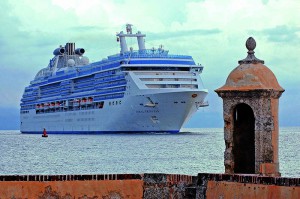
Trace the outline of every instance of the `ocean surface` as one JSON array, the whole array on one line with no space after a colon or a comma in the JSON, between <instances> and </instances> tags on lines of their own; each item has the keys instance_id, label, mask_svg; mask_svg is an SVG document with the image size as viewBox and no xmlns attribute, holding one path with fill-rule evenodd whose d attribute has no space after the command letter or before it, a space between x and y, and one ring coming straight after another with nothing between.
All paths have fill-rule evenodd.
<instances>
[{"instance_id":1,"label":"ocean surface","mask_svg":"<svg viewBox=\"0 0 300 199\"><path fill-rule=\"evenodd\" d=\"M114 134L92 135L54 135L50 134L48 138L42 138L41 135L23 134L16 130L11 131L7 130L0 131L0 175L43 174L102 174L141 173L160 173L196 175L203 172L218 173L224 173L223 158L224 147L223 128L202 128L200 129L182 129L182 133L176 134ZM280 128L279 147L280 171L283 177L300 177L300 127L292 128Z\"/></svg>"}]
</instances>

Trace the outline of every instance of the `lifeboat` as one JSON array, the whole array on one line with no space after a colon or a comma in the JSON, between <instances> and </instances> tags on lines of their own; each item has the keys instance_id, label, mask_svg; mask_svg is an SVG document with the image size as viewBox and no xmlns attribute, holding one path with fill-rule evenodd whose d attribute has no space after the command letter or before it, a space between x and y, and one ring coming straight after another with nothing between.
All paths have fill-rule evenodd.
<instances>
[{"instance_id":1,"label":"lifeboat","mask_svg":"<svg viewBox=\"0 0 300 199\"><path fill-rule=\"evenodd\" d=\"M85 98L84 97L81 101L80 105L86 105L87 99Z\"/></svg>"},{"instance_id":2,"label":"lifeboat","mask_svg":"<svg viewBox=\"0 0 300 199\"><path fill-rule=\"evenodd\" d=\"M55 108L55 102L51 102L50 104L50 108Z\"/></svg>"},{"instance_id":3,"label":"lifeboat","mask_svg":"<svg viewBox=\"0 0 300 199\"><path fill-rule=\"evenodd\" d=\"M60 106L60 102L56 102L55 105L56 108L59 108Z\"/></svg>"},{"instance_id":4,"label":"lifeboat","mask_svg":"<svg viewBox=\"0 0 300 199\"><path fill-rule=\"evenodd\" d=\"M45 103L44 106L45 111L46 110L49 109L49 105L51 105L49 103Z\"/></svg>"},{"instance_id":5,"label":"lifeboat","mask_svg":"<svg viewBox=\"0 0 300 199\"><path fill-rule=\"evenodd\" d=\"M40 104L37 104L36 106L36 110L40 110Z\"/></svg>"},{"instance_id":6,"label":"lifeboat","mask_svg":"<svg viewBox=\"0 0 300 199\"><path fill-rule=\"evenodd\" d=\"M78 106L80 105L80 100L79 99L75 99L73 102L73 106L77 107Z\"/></svg>"},{"instance_id":7,"label":"lifeboat","mask_svg":"<svg viewBox=\"0 0 300 199\"><path fill-rule=\"evenodd\" d=\"M93 98L91 97L89 97L87 101L87 104L92 104L93 102Z\"/></svg>"}]
</instances>

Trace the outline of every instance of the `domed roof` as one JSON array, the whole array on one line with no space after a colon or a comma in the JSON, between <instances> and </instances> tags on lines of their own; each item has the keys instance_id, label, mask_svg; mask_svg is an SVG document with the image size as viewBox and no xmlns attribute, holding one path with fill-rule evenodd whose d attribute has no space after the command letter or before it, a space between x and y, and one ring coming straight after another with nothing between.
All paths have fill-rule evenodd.
<instances>
[{"instance_id":1,"label":"domed roof","mask_svg":"<svg viewBox=\"0 0 300 199\"><path fill-rule=\"evenodd\" d=\"M241 91L260 90L264 89L268 90L285 91L279 84L274 74L268 67L264 65L264 61L257 59L254 55L254 49L256 45L255 40L251 37L246 41L246 46L248 49L248 56L244 60L240 60L239 63L240 65L235 68L229 75L224 86L216 90L216 92L221 91Z\"/></svg>"},{"instance_id":2,"label":"domed roof","mask_svg":"<svg viewBox=\"0 0 300 199\"><path fill-rule=\"evenodd\" d=\"M226 81L225 85L215 91L228 90L241 90L246 91L244 90L271 89L281 91L285 90L279 85L279 84L274 74L269 68L262 64L260 63L256 63L258 64L242 64L235 68L229 75Z\"/></svg>"}]
</instances>

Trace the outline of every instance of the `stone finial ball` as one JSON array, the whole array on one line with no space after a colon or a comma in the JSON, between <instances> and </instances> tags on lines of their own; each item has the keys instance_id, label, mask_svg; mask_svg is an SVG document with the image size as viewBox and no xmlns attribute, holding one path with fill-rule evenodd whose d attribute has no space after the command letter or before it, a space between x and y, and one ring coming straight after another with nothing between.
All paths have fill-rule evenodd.
<instances>
[{"instance_id":1,"label":"stone finial ball","mask_svg":"<svg viewBox=\"0 0 300 199\"><path fill-rule=\"evenodd\" d=\"M256 41L253 39L255 38L249 37L246 42L246 47L249 51L253 51L255 49L256 45Z\"/></svg>"}]
</instances>

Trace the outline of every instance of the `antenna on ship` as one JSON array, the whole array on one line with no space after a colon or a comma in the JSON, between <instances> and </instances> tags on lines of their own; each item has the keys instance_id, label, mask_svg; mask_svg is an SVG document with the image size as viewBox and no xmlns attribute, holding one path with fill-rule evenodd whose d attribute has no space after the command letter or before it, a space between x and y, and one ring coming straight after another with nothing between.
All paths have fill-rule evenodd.
<instances>
[{"instance_id":1,"label":"antenna on ship","mask_svg":"<svg viewBox=\"0 0 300 199\"><path fill-rule=\"evenodd\" d=\"M119 35L118 37L118 32L116 32L116 39L118 43L120 40Z\"/></svg>"},{"instance_id":2,"label":"antenna on ship","mask_svg":"<svg viewBox=\"0 0 300 199\"><path fill-rule=\"evenodd\" d=\"M164 51L163 47L164 48L165 47L161 44L160 44L158 49L159 53L163 53Z\"/></svg>"},{"instance_id":3,"label":"antenna on ship","mask_svg":"<svg viewBox=\"0 0 300 199\"><path fill-rule=\"evenodd\" d=\"M127 34L132 34L132 26L134 25L130 24L126 24L126 28Z\"/></svg>"}]
</instances>

